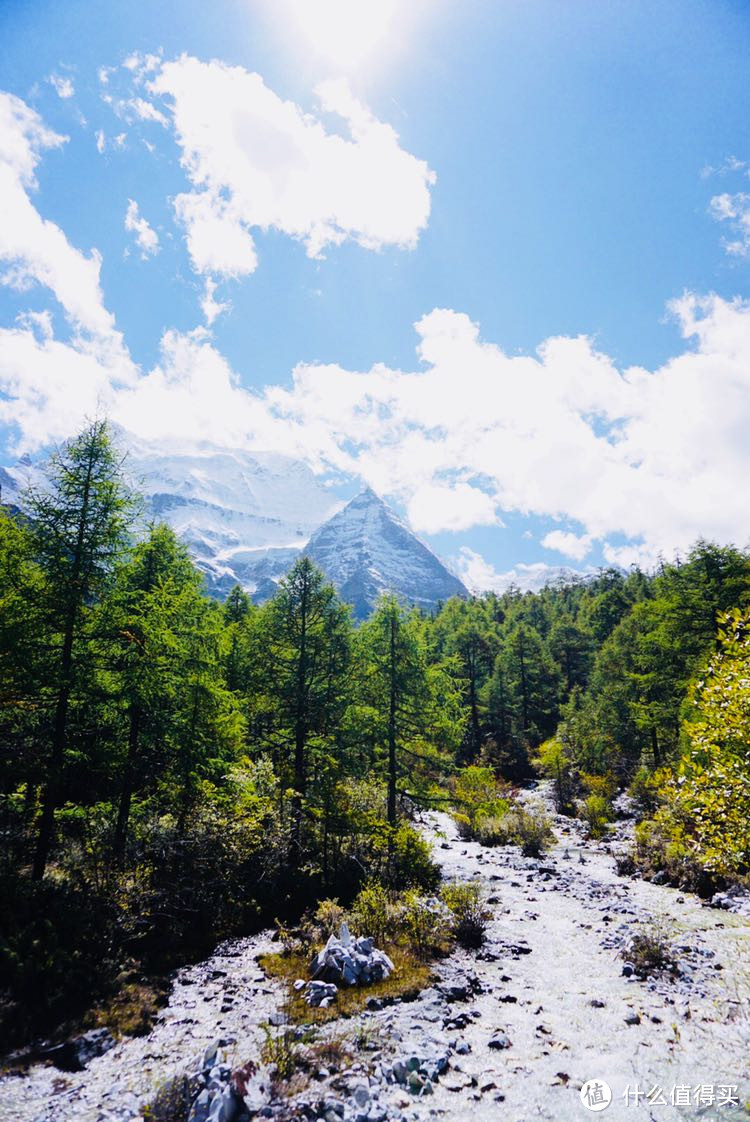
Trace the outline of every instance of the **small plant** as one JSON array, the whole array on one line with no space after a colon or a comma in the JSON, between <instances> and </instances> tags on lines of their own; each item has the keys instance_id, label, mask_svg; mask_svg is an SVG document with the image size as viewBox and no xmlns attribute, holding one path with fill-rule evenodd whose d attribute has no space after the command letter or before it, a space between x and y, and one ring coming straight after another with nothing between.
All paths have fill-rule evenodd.
<instances>
[{"instance_id":1,"label":"small plant","mask_svg":"<svg viewBox=\"0 0 750 1122\"><path fill-rule=\"evenodd\" d=\"M552 780L554 793L555 805L558 812L562 814L573 814L574 776L570 758L563 742L556 738L551 738L540 745L537 755L533 762L536 770L544 777Z\"/></svg>"},{"instance_id":2,"label":"small plant","mask_svg":"<svg viewBox=\"0 0 750 1122\"><path fill-rule=\"evenodd\" d=\"M587 795L579 807L579 818L587 825L589 837L593 839L598 839L604 837L610 824L614 818L614 810L611 802L617 788L616 782L611 775L600 776L585 774L581 776Z\"/></svg>"},{"instance_id":3,"label":"small plant","mask_svg":"<svg viewBox=\"0 0 750 1122\"><path fill-rule=\"evenodd\" d=\"M676 969L674 954L668 937L663 928L657 924L642 927L636 932L622 952L622 956L632 965L636 976L644 978Z\"/></svg>"},{"instance_id":4,"label":"small plant","mask_svg":"<svg viewBox=\"0 0 750 1122\"><path fill-rule=\"evenodd\" d=\"M186 1122L190 1112L191 1102L190 1085L187 1077L182 1073L171 1077L160 1085L151 1101L142 1108L142 1114L145 1122Z\"/></svg>"},{"instance_id":5,"label":"small plant","mask_svg":"<svg viewBox=\"0 0 750 1122\"><path fill-rule=\"evenodd\" d=\"M313 941L325 942L331 935L338 934L342 923L347 920L347 912L339 903L337 899L324 899L318 905L315 911L311 925L313 929Z\"/></svg>"},{"instance_id":6,"label":"small plant","mask_svg":"<svg viewBox=\"0 0 750 1122\"><path fill-rule=\"evenodd\" d=\"M351 920L353 928L357 934L373 938L378 946L394 939L397 934L398 917L383 886L376 882L370 882L361 889L351 909Z\"/></svg>"},{"instance_id":7,"label":"small plant","mask_svg":"<svg viewBox=\"0 0 750 1122\"><path fill-rule=\"evenodd\" d=\"M436 897L425 897L411 890L404 896L401 914L402 927L410 947L419 960L426 961L445 949L450 941L452 918L450 910L442 900Z\"/></svg>"},{"instance_id":8,"label":"small plant","mask_svg":"<svg viewBox=\"0 0 750 1122\"><path fill-rule=\"evenodd\" d=\"M261 1047L261 1058L264 1063L273 1069L273 1083L288 1082L299 1068L298 1053L299 1044L294 1031L283 1029L275 1034L269 1025L263 1025L265 1039Z\"/></svg>"},{"instance_id":9,"label":"small plant","mask_svg":"<svg viewBox=\"0 0 750 1122\"><path fill-rule=\"evenodd\" d=\"M445 886L440 895L452 914L451 929L458 943L468 949L478 949L484 941L487 922L492 916L486 905L481 885L469 882L457 882Z\"/></svg>"}]
</instances>

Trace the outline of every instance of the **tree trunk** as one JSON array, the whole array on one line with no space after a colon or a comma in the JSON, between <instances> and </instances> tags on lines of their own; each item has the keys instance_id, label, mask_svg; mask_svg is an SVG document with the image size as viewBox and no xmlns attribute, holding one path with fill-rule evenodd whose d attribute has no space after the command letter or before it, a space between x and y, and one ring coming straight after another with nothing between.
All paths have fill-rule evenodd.
<instances>
[{"instance_id":1,"label":"tree trunk","mask_svg":"<svg viewBox=\"0 0 750 1122\"><path fill-rule=\"evenodd\" d=\"M295 848L299 847L301 834L302 808L306 784L306 752L307 730L306 723L307 659L307 624L309 588L308 577L306 573L303 581L300 617L300 636L299 657L297 666L294 759L293 837Z\"/></svg>"},{"instance_id":2,"label":"tree trunk","mask_svg":"<svg viewBox=\"0 0 750 1122\"><path fill-rule=\"evenodd\" d=\"M141 709L135 705L130 708L130 720L128 750L124 771L120 797L113 849L115 861L120 865L124 858L133 790L141 720Z\"/></svg>"},{"instance_id":3,"label":"tree trunk","mask_svg":"<svg viewBox=\"0 0 750 1122\"><path fill-rule=\"evenodd\" d=\"M44 792L39 832L32 873L33 879L39 880L43 878L52 843L54 830L54 814L60 798L69 705L72 682L73 646L79 606L83 599L83 591L80 586L84 539L89 510L90 496L94 457L92 448L89 456L75 543L68 604L65 619L60 670L60 684L56 706L48 776Z\"/></svg>"},{"instance_id":4,"label":"tree trunk","mask_svg":"<svg viewBox=\"0 0 750 1122\"><path fill-rule=\"evenodd\" d=\"M397 699L396 672L395 621L392 615L390 622L390 665L388 735L388 776L387 817L390 826L395 827L396 821L397 776L396 771L397 764L396 755L396 721Z\"/></svg>"},{"instance_id":5,"label":"tree trunk","mask_svg":"<svg viewBox=\"0 0 750 1122\"><path fill-rule=\"evenodd\" d=\"M661 762L661 755L656 726L652 724L651 729L651 743L655 767L659 767Z\"/></svg>"}]
</instances>

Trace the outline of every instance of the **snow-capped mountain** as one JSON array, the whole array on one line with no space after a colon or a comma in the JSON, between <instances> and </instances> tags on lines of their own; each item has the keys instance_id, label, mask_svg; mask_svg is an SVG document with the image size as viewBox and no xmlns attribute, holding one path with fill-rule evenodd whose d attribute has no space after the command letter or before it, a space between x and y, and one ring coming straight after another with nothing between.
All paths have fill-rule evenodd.
<instances>
[{"instance_id":1,"label":"snow-capped mountain","mask_svg":"<svg viewBox=\"0 0 750 1122\"><path fill-rule=\"evenodd\" d=\"M342 500L303 462L279 453L228 450L206 443L181 452L130 440L126 468L138 491L146 497L147 517L168 522L187 545L212 592L222 595L238 582L259 602L273 594L278 580L287 572L305 546L313 530L342 506Z\"/></svg>"},{"instance_id":2,"label":"snow-capped mountain","mask_svg":"<svg viewBox=\"0 0 750 1122\"><path fill-rule=\"evenodd\" d=\"M468 596L467 590L439 559L370 488L366 488L341 510L314 532L305 550L306 554L319 565L336 587L343 599L352 604L356 618L365 618L372 610L381 591L393 592L403 601L432 611L440 601L453 596Z\"/></svg>"},{"instance_id":3,"label":"snow-capped mountain","mask_svg":"<svg viewBox=\"0 0 750 1122\"><path fill-rule=\"evenodd\" d=\"M145 498L143 521L166 521L186 543L212 594L223 596L237 582L259 603L269 598L303 550L321 567L360 619L368 616L382 590L394 592L405 602L431 609L442 599L468 595L464 586L371 489L365 489L345 506L338 489L314 472L303 462L279 453L224 449L206 442L191 447L154 445L119 430L118 443L126 453L124 468L130 484ZM20 506L23 491L29 484L44 488L45 476L40 465L25 457L9 468L0 468L0 502L12 506Z\"/></svg>"},{"instance_id":4,"label":"snow-capped mountain","mask_svg":"<svg viewBox=\"0 0 750 1122\"><path fill-rule=\"evenodd\" d=\"M117 443L125 453L124 471L129 483L145 498L142 520L168 522L188 547L212 594L223 595L238 582L259 602L269 597L304 548L313 530L343 505L343 500L303 462L279 453L229 450L204 442L188 448L151 444L118 429ZM39 465L27 457L0 471L0 498L4 505L20 506L22 493L29 484L44 488L45 476Z\"/></svg>"}]
</instances>

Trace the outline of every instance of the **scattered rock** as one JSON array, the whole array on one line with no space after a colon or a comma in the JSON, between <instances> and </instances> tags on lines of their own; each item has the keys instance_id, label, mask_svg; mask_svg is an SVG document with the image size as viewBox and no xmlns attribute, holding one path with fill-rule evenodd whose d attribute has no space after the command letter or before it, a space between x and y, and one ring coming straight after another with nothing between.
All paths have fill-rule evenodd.
<instances>
[{"instance_id":1,"label":"scattered rock","mask_svg":"<svg viewBox=\"0 0 750 1122\"><path fill-rule=\"evenodd\" d=\"M505 1032L498 1029L488 1043L488 1047L493 1050L504 1050L510 1048L512 1044L511 1040Z\"/></svg>"}]
</instances>

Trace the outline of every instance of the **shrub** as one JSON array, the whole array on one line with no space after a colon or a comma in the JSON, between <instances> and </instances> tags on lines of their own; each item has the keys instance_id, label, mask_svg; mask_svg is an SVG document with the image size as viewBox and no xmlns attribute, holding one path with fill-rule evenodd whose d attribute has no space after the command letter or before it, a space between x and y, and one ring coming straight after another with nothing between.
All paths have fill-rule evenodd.
<instances>
[{"instance_id":1,"label":"shrub","mask_svg":"<svg viewBox=\"0 0 750 1122\"><path fill-rule=\"evenodd\" d=\"M480 819L471 832L471 839L489 847L497 846L518 845L524 855L538 857L554 843L555 835L548 817L541 805L524 806L517 802L509 803L509 809L501 816L490 816Z\"/></svg>"},{"instance_id":2,"label":"shrub","mask_svg":"<svg viewBox=\"0 0 750 1122\"><path fill-rule=\"evenodd\" d=\"M589 837L593 839L599 839L605 836L611 819L611 806L603 796L591 794L580 804L578 817L586 824Z\"/></svg>"},{"instance_id":3,"label":"shrub","mask_svg":"<svg viewBox=\"0 0 750 1122\"><path fill-rule=\"evenodd\" d=\"M459 832L464 837L473 838L481 820L487 818L501 818L508 810L510 806L507 787L497 781L494 772L491 768L472 765L461 770L453 782L453 793L457 809L455 816Z\"/></svg>"},{"instance_id":4,"label":"shrub","mask_svg":"<svg viewBox=\"0 0 750 1122\"><path fill-rule=\"evenodd\" d=\"M337 899L324 899L318 905L314 913L312 923L312 931L313 941L325 942L330 936L338 933L343 922L347 921L347 914L346 909L342 907Z\"/></svg>"},{"instance_id":5,"label":"shrub","mask_svg":"<svg viewBox=\"0 0 750 1122\"><path fill-rule=\"evenodd\" d=\"M601 775L583 774L581 777L587 796L579 806L578 817L587 825L589 837L596 839L601 838L606 834L609 823L614 819L614 810L611 801L617 789L617 784L615 778L609 774Z\"/></svg>"},{"instance_id":6,"label":"shrub","mask_svg":"<svg viewBox=\"0 0 750 1122\"><path fill-rule=\"evenodd\" d=\"M481 886L472 882L456 882L443 887L440 895L452 914L451 929L458 943L467 949L475 949L481 946L484 941L487 923L491 916L486 904Z\"/></svg>"},{"instance_id":7,"label":"shrub","mask_svg":"<svg viewBox=\"0 0 750 1122\"><path fill-rule=\"evenodd\" d=\"M360 892L355 900L351 912L351 919L354 930L360 935L372 937L378 945L394 940L398 934L399 922L397 912L391 904L384 887L376 882L370 882Z\"/></svg>"},{"instance_id":8,"label":"shrub","mask_svg":"<svg viewBox=\"0 0 750 1122\"><path fill-rule=\"evenodd\" d=\"M426 960L447 949L450 941L452 920L451 912L442 900L434 896L428 897L420 895L413 890L404 895L401 911L401 926L410 947L419 959Z\"/></svg>"},{"instance_id":9,"label":"shrub","mask_svg":"<svg viewBox=\"0 0 750 1122\"><path fill-rule=\"evenodd\" d=\"M558 738L551 738L540 745L537 755L533 762L535 768L542 776L553 781L554 796L556 808L560 813L567 814L572 812L574 788L574 777L570 758L564 744Z\"/></svg>"},{"instance_id":10,"label":"shrub","mask_svg":"<svg viewBox=\"0 0 750 1122\"><path fill-rule=\"evenodd\" d=\"M635 933L621 953L622 957L632 965L637 976L641 978L646 978L654 974L676 969L676 964L673 951L665 931L657 924L642 927Z\"/></svg>"},{"instance_id":11,"label":"shrub","mask_svg":"<svg viewBox=\"0 0 750 1122\"><path fill-rule=\"evenodd\" d=\"M513 813L513 824L512 840L520 846L523 855L529 857L540 857L555 842L555 835L547 816L541 808L535 807L526 808L519 806Z\"/></svg>"},{"instance_id":12,"label":"shrub","mask_svg":"<svg viewBox=\"0 0 750 1122\"><path fill-rule=\"evenodd\" d=\"M653 813L658 805L658 788L664 771L654 773L647 766L640 766L633 776L628 789L628 793L634 802L640 815Z\"/></svg>"},{"instance_id":13,"label":"shrub","mask_svg":"<svg viewBox=\"0 0 750 1122\"><path fill-rule=\"evenodd\" d=\"M501 817L493 816L482 818L472 832L471 840L475 840L485 846L491 847L510 844L512 840L510 836L514 812Z\"/></svg>"}]
</instances>

